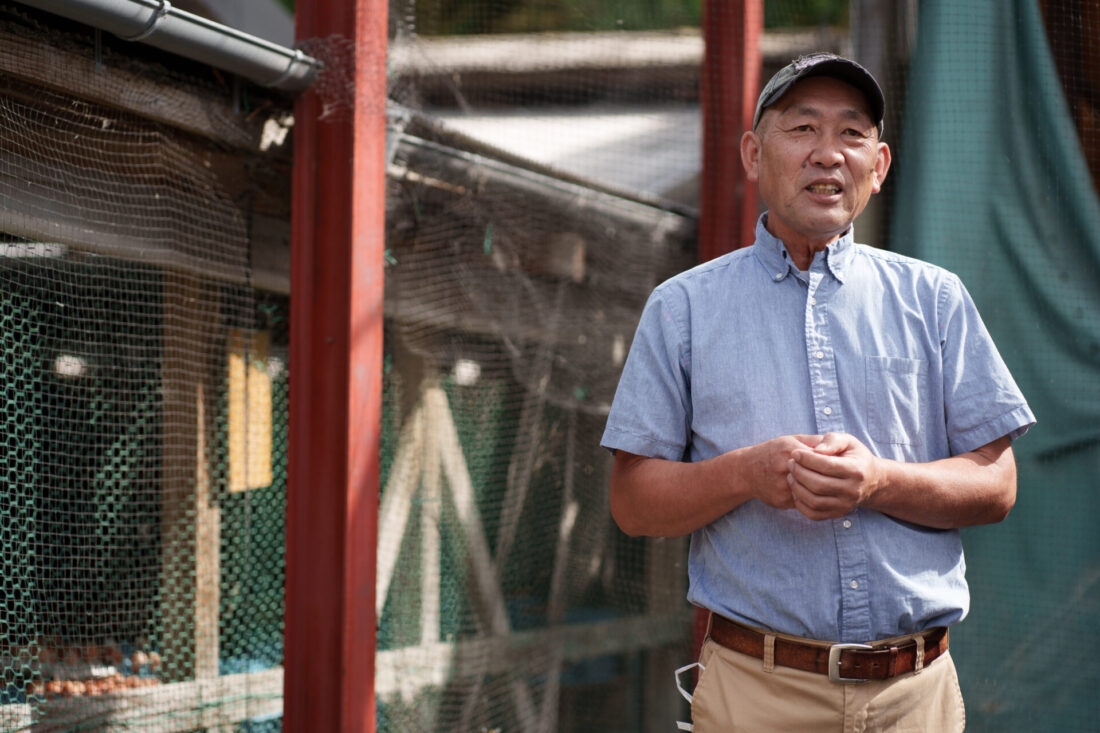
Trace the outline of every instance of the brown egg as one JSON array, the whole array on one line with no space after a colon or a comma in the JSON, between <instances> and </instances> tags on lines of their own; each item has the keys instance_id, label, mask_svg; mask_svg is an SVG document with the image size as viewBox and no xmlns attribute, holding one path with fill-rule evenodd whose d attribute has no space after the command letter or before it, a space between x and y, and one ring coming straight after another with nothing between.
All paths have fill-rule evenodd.
<instances>
[{"instance_id":1,"label":"brown egg","mask_svg":"<svg viewBox=\"0 0 1100 733\"><path fill-rule=\"evenodd\" d=\"M130 688L134 688L140 686L141 682L140 681L141 678L137 676L130 676L125 678L125 687Z\"/></svg>"},{"instance_id":2,"label":"brown egg","mask_svg":"<svg viewBox=\"0 0 1100 733\"><path fill-rule=\"evenodd\" d=\"M31 681L26 684L25 691L28 696L44 697L46 689L45 684L40 681Z\"/></svg>"},{"instance_id":3,"label":"brown egg","mask_svg":"<svg viewBox=\"0 0 1100 733\"><path fill-rule=\"evenodd\" d=\"M49 696L56 696L62 694L63 688L63 682L58 680L50 680L45 683L46 694Z\"/></svg>"},{"instance_id":4,"label":"brown egg","mask_svg":"<svg viewBox=\"0 0 1100 733\"><path fill-rule=\"evenodd\" d=\"M152 651L148 653L148 658L149 664L151 669L156 670L161 666L162 660L161 656L157 651Z\"/></svg>"},{"instance_id":5,"label":"brown egg","mask_svg":"<svg viewBox=\"0 0 1100 733\"><path fill-rule=\"evenodd\" d=\"M77 694L75 685L73 681L69 680L66 680L61 683L61 694L66 697L71 697Z\"/></svg>"},{"instance_id":6,"label":"brown egg","mask_svg":"<svg viewBox=\"0 0 1100 733\"><path fill-rule=\"evenodd\" d=\"M144 651L138 650L131 655L131 662L135 670L136 670L145 665L149 662L149 657Z\"/></svg>"}]
</instances>

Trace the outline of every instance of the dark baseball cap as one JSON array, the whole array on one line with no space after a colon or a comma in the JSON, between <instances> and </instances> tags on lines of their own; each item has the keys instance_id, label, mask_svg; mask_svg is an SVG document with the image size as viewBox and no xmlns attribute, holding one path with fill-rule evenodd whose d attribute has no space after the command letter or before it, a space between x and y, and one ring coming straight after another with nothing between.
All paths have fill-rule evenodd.
<instances>
[{"instance_id":1,"label":"dark baseball cap","mask_svg":"<svg viewBox=\"0 0 1100 733\"><path fill-rule=\"evenodd\" d=\"M816 76L825 76L843 81L863 92L869 104L872 117L877 126L880 135L882 134L885 103L882 91L872 74L861 65L849 59L828 52L819 52L799 57L777 72L768 82L759 96L753 121L753 129L755 130L765 109L778 102L795 83L805 78Z\"/></svg>"}]
</instances>

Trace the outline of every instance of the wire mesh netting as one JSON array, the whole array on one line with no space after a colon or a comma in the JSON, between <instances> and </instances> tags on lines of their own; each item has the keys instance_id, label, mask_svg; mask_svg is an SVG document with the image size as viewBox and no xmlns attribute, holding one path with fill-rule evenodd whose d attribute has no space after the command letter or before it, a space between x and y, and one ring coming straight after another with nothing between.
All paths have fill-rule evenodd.
<instances>
[{"instance_id":1,"label":"wire mesh netting","mask_svg":"<svg viewBox=\"0 0 1100 733\"><path fill-rule=\"evenodd\" d=\"M598 447L603 424L642 304L655 284L695 263L702 145L700 2L467 2L392 0L390 9L382 464L377 573L379 628L375 658L379 731L669 731L689 714L673 683L673 669L692 661L693 610L685 604L686 540L627 538L610 521L607 494L611 457ZM9 2L0 4L0 339L5 450L0 465L0 729L278 730L282 703L283 564L287 434L288 246L291 101L189 62ZM1091 730L1096 718L1098 555L1094 530L1100 351L1096 181L1100 176L1100 1L767 1L760 46L765 77L798 54L821 49L852 54L875 72L887 93L886 137L897 157L884 189L857 224L857 240L931 259L960 273L1041 422L1017 447L1021 496L1007 523L965 533L974 610L951 636L972 730ZM325 120L347 111L356 49L343 38L323 38L298 44L326 64L316 86ZM711 23L734 7L711 3Z\"/></svg>"},{"instance_id":2,"label":"wire mesh netting","mask_svg":"<svg viewBox=\"0 0 1100 733\"><path fill-rule=\"evenodd\" d=\"M640 306L654 284L692 258L699 195L701 135L697 74L702 55L698 7L669 3L584 5L409 3L391 3L387 316L390 442L383 502L380 586L379 719L382 730L671 730L686 715L673 686L672 669L691 660L691 629L682 613L683 544L623 538L606 520L608 458L592 452ZM824 49L855 55L879 77L887 93L886 139L895 151L896 167L856 228L859 241L920 256L961 274L1041 422L1019 446L1020 504L1006 524L965 532L974 610L952 637L972 730L1088 730L1096 710L1095 630L1097 546L1093 531L1097 365L1093 329L1081 319L1097 312L1096 177L1096 2L765 2L763 78L800 53ZM736 8L715 3L708 8L714 23ZM1048 475L1057 476L1064 495L1043 493ZM667 634L633 630L665 618ZM666 222L630 230L622 219ZM395 522L390 501L413 507ZM429 460L410 469L407 449ZM598 643L582 635L603 624ZM461 444L466 464L447 445ZM1040 674L1023 659L1042 659Z\"/></svg>"},{"instance_id":3,"label":"wire mesh netting","mask_svg":"<svg viewBox=\"0 0 1100 733\"><path fill-rule=\"evenodd\" d=\"M10 3L0 5L0 372L4 445L0 475L0 728L7 730L201 729L246 723L256 728L281 709L288 298L254 286L268 249L286 249L288 151L258 149L264 121L289 114L289 100L233 97L231 83L84 28Z\"/></svg>"},{"instance_id":4,"label":"wire mesh netting","mask_svg":"<svg viewBox=\"0 0 1100 733\"><path fill-rule=\"evenodd\" d=\"M693 612L686 603L686 539L628 538L614 526L607 507L611 456L599 447L605 419L642 305L655 284L695 263L701 154L699 5L687 3L560 4L561 13L523 3L478 6L393 2L391 8L386 287L387 407L379 549L380 640L377 661L380 730L671 730L688 715L671 673L692 657ZM839 51L844 33L826 25L775 32L766 43L770 64L822 46Z\"/></svg>"}]
</instances>

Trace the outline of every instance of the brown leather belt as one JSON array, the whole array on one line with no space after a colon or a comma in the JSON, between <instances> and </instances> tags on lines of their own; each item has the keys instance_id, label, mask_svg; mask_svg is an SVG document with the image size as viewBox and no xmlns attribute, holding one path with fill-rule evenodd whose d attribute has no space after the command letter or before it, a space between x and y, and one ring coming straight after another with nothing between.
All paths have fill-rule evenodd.
<instances>
[{"instance_id":1,"label":"brown leather belt","mask_svg":"<svg viewBox=\"0 0 1100 733\"><path fill-rule=\"evenodd\" d=\"M918 646L915 635L868 644L833 644L808 640L799 641L785 635L775 635L774 648L774 664L826 675L833 681L846 682L861 682L871 680L884 680L915 670ZM761 659L765 658L766 634L712 613L710 617L709 637L719 644L731 650ZM936 627L920 633L924 637L923 667L948 650L948 632L946 627Z\"/></svg>"}]
</instances>

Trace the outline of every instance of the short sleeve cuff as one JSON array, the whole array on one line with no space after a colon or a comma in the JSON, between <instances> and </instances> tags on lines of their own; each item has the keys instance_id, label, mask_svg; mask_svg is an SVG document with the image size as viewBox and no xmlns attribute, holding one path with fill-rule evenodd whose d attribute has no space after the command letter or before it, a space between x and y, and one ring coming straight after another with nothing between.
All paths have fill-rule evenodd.
<instances>
[{"instance_id":1,"label":"short sleeve cuff","mask_svg":"<svg viewBox=\"0 0 1100 733\"><path fill-rule=\"evenodd\" d=\"M609 427L604 432L601 444L604 448L613 451L621 450L641 456L677 461L682 461L684 453L684 447L656 440L651 437L638 435L617 428Z\"/></svg>"},{"instance_id":2,"label":"short sleeve cuff","mask_svg":"<svg viewBox=\"0 0 1100 733\"><path fill-rule=\"evenodd\" d=\"M1029 407L1021 405L998 417L962 434L954 435L951 444L953 455L969 452L1005 436L1014 441L1023 435L1037 422Z\"/></svg>"}]
</instances>

